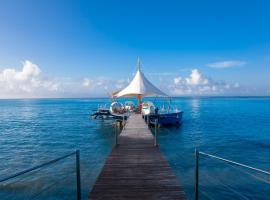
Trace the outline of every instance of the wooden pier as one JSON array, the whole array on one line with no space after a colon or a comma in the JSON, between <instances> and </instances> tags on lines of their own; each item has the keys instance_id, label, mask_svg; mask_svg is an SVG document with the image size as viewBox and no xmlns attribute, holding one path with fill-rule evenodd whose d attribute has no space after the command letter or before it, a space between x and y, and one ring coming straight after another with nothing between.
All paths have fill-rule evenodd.
<instances>
[{"instance_id":1,"label":"wooden pier","mask_svg":"<svg viewBox=\"0 0 270 200\"><path fill-rule=\"evenodd\" d=\"M179 184L168 163L160 151L159 148L154 146L154 138L150 131L139 114L132 114L127 121L126 125L120 136L118 138L118 146L114 147L105 164L89 196L89 200L104 199L116 200L129 199L171 199L186 200L185 194L182 188Z\"/></svg>"}]
</instances>

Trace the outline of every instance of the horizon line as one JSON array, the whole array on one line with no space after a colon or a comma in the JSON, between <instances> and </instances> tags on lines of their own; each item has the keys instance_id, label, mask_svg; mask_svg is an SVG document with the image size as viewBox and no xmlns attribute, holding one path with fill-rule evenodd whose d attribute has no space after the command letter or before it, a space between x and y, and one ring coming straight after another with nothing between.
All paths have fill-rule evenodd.
<instances>
[{"instance_id":1,"label":"horizon line","mask_svg":"<svg viewBox=\"0 0 270 200\"><path fill-rule=\"evenodd\" d=\"M182 96L177 96L161 97L158 98L162 98L218 98L216 97L223 98L229 97L234 98L255 98L253 97L260 98L270 98L270 95L184 95ZM97 96L95 97L36 97L10 98L0 98L0 100L28 100L41 99L39 100L46 99L112 99L109 97L102 97ZM116 99L123 99L134 98L136 97L121 97L119 98ZM157 98L153 96L154 97L142 97L145 98Z\"/></svg>"}]
</instances>

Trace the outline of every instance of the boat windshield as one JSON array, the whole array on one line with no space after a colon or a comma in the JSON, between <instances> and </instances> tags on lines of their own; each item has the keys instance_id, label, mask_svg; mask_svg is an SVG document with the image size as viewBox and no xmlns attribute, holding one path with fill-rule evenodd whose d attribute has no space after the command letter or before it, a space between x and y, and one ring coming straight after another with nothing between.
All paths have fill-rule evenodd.
<instances>
[{"instance_id":1,"label":"boat windshield","mask_svg":"<svg viewBox=\"0 0 270 200\"><path fill-rule=\"evenodd\" d=\"M143 109L147 109L151 107L152 106L154 106L152 102L144 102L142 105L142 106Z\"/></svg>"}]
</instances>

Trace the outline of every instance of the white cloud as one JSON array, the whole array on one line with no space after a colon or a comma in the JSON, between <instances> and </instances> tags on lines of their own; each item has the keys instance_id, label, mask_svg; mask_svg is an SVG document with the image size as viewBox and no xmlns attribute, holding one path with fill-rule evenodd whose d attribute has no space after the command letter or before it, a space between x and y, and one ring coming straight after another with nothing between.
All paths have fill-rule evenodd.
<instances>
[{"instance_id":1,"label":"white cloud","mask_svg":"<svg viewBox=\"0 0 270 200\"><path fill-rule=\"evenodd\" d=\"M78 97L101 96L107 96L107 94L124 87L131 81L128 79L109 79L106 77L97 77L93 78L87 77L82 78L58 77L46 77L42 72L41 68L37 65L28 60L23 62L21 69L11 68L6 68L0 71L0 98L28 98L51 97ZM154 84L167 93L173 95L211 95L226 94L226 92L236 91L241 92L243 88L238 82L232 84L221 81L216 81L209 77L205 76L197 69L193 69L188 77L175 76L175 78L171 77L165 78L159 81L156 77Z\"/></svg>"},{"instance_id":2,"label":"white cloud","mask_svg":"<svg viewBox=\"0 0 270 200\"><path fill-rule=\"evenodd\" d=\"M175 78L174 79L174 84L177 84L181 83L182 79L182 77L177 77Z\"/></svg>"},{"instance_id":3,"label":"white cloud","mask_svg":"<svg viewBox=\"0 0 270 200\"><path fill-rule=\"evenodd\" d=\"M104 86L106 83L106 78L102 77L98 77L98 79L96 81L96 85L99 86Z\"/></svg>"},{"instance_id":4,"label":"white cloud","mask_svg":"<svg viewBox=\"0 0 270 200\"><path fill-rule=\"evenodd\" d=\"M215 68L220 68L218 69L225 68L229 68L238 66L242 66L246 64L246 62L245 61L229 60L228 61L224 61L218 62L207 64L208 67Z\"/></svg>"},{"instance_id":5,"label":"white cloud","mask_svg":"<svg viewBox=\"0 0 270 200\"><path fill-rule=\"evenodd\" d=\"M234 85L232 85L236 88L239 88L240 86L240 84L238 83L234 83Z\"/></svg>"},{"instance_id":6,"label":"white cloud","mask_svg":"<svg viewBox=\"0 0 270 200\"><path fill-rule=\"evenodd\" d=\"M0 74L0 80L3 82L22 81L26 81L32 78L37 77L40 73L41 72L38 66L34 64L27 60L24 62L22 62L23 67L21 71L18 71L14 69L10 68L4 69Z\"/></svg>"},{"instance_id":7,"label":"white cloud","mask_svg":"<svg viewBox=\"0 0 270 200\"><path fill-rule=\"evenodd\" d=\"M186 83L190 85L208 84L206 83L208 83L208 80L203 78L199 71L197 69L193 69L190 75L190 77L186 78Z\"/></svg>"},{"instance_id":8,"label":"white cloud","mask_svg":"<svg viewBox=\"0 0 270 200\"><path fill-rule=\"evenodd\" d=\"M192 72L191 73L188 78L177 77L173 79L173 85L170 85L169 88L171 91L172 95L216 95L223 94L227 91L231 91L233 89L231 88L236 88L240 87L239 83L236 83L232 85L224 82L222 81L215 81L209 77L205 77L202 73L200 73L198 69L194 69L190 71Z\"/></svg>"},{"instance_id":9,"label":"white cloud","mask_svg":"<svg viewBox=\"0 0 270 200\"><path fill-rule=\"evenodd\" d=\"M122 79L118 80L117 79L115 86L117 89L121 89L122 88L127 84L126 80Z\"/></svg>"},{"instance_id":10,"label":"white cloud","mask_svg":"<svg viewBox=\"0 0 270 200\"><path fill-rule=\"evenodd\" d=\"M174 73L164 72L152 72L154 73L149 73L146 75L153 76L167 76L174 75Z\"/></svg>"},{"instance_id":11,"label":"white cloud","mask_svg":"<svg viewBox=\"0 0 270 200\"><path fill-rule=\"evenodd\" d=\"M46 77L38 65L28 60L22 62L22 66L20 69L12 68L5 68L2 70L0 70L0 98L31 98L54 97L76 97L99 96L105 96L108 90L113 91L116 83L120 84L123 82L120 80L117 81L113 80L109 80L104 77L98 77L91 79L88 77L83 78L57 77Z\"/></svg>"},{"instance_id":12,"label":"white cloud","mask_svg":"<svg viewBox=\"0 0 270 200\"><path fill-rule=\"evenodd\" d=\"M27 96L27 94L32 94L29 96L34 96L45 91L58 91L59 89L59 85L56 81L43 79L40 77L41 72L40 68L35 64L28 60L27 60L23 62L22 61L22 66L21 70L17 70L13 68L7 68L1 71L0 72L0 88L1 92L0 97L11 96L11 97L15 96L21 96L19 97Z\"/></svg>"},{"instance_id":13,"label":"white cloud","mask_svg":"<svg viewBox=\"0 0 270 200\"><path fill-rule=\"evenodd\" d=\"M84 87L88 87L91 86L91 80L87 78L84 78L82 84Z\"/></svg>"}]
</instances>

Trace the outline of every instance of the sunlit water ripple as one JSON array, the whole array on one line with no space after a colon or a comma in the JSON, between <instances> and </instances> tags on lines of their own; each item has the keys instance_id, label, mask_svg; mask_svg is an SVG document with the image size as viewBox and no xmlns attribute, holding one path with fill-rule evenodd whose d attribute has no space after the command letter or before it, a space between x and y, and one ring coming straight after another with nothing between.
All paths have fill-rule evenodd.
<instances>
[{"instance_id":1,"label":"sunlit water ripple","mask_svg":"<svg viewBox=\"0 0 270 200\"><path fill-rule=\"evenodd\" d=\"M111 121L91 120L89 116L92 110L97 108L99 104L110 104L109 100L105 99L45 99L41 100L0 100L0 161L0 179L16 172L69 153L77 149L81 149L81 161L83 198L86 199L91 188L113 146L114 134ZM176 128L160 128L158 138L161 149L170 163L189 197L193 198L194 172L194 149L197 148L202 151L220 156L266 170L270 171L270 98L178 98L174 99L173 104L184 111L183 126ZM270 192L270 177L238 167L232 166L210 158L200 157L200 199L268 199ZM74 156L55 164L0 185L0 199L75 199L76 194L75 167ZM158 99L157 104L161 105L162 101Z\"/></svg>"}]
</instances>

